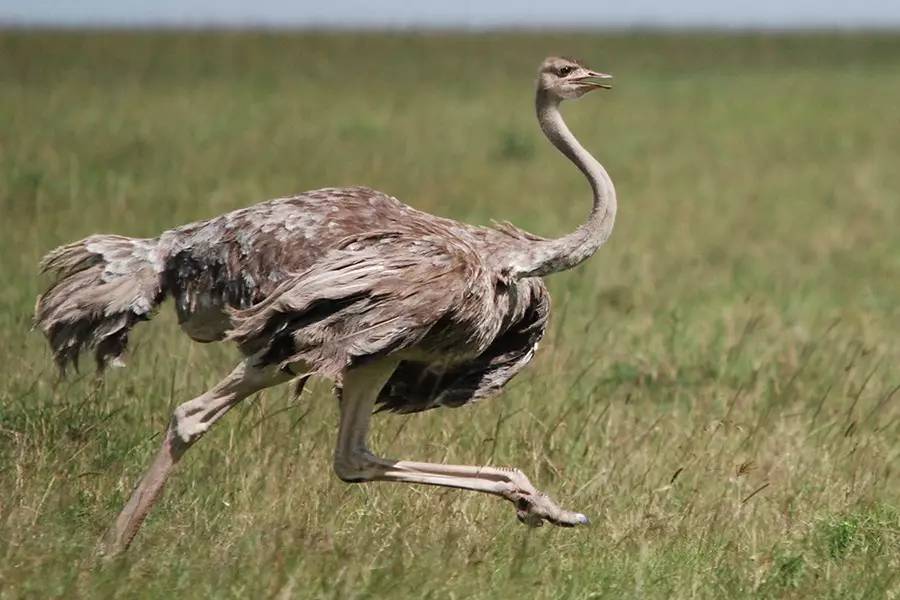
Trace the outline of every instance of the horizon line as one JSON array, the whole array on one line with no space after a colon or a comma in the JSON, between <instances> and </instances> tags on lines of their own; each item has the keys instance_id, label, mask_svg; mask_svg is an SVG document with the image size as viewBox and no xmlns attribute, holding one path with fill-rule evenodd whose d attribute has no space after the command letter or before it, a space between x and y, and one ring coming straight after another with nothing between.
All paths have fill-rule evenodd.
<instances>
[{"instance_id":1,"label":"horizon line","mask_svg":"<svg viewBox=\"0 0 900 600\"><path fill-rule=\"evenodd\" d=\"M555 23L551 25L517 24L502 25L442 24L414 23L409 24L321 23L272 23L265 21L236 23L221 21L180 21L159 20L142 22L124 21L101 21L56 22L41 20L5 20L0 16L0 31L121 32L254 32L289 33L293 32L312 33L394 33L413 34L447 33L470 34L495 33L589 33L593 32L616 33L895 33L900 34L900 23L852 23L848 24L816 23L783 25L703 23L624 22L611 24Z\"/></svg>"}]
</instances>

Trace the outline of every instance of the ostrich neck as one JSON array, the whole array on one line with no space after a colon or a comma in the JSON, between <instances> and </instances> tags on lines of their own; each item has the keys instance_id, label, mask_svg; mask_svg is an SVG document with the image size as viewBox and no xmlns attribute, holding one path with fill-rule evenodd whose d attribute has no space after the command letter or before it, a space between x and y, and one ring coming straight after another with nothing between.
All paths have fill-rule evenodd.
<instances>
[{"instance_id":1,"label":"ostrich neck","mask_svg":"<svg viewBox=\"0 0 900 600\"><path fill-rule=\"evenodd\" d=\"M559 112L559 101L538 92L536 103L537 116L541 129L550 142L563 154L572 161L587 178L593 193L593 205L588 219L573 232L557 239L534 242L515 262L513 269L516 278L538 277L573 268L591 256L608 238L612 231L617 207L615 189L611 179L604 168L578 141L568 128Z\"/></svg>"}]
</instances>

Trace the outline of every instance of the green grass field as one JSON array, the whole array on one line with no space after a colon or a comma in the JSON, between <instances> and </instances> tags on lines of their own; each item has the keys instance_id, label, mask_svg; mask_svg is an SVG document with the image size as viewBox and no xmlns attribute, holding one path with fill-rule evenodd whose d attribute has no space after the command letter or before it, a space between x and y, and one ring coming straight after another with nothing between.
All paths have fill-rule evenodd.
<instances>
[{"instance_id":1,"label":"green grass field","mask_svg":"<svg viewBox=\"0 0 900 600\"><path fill-rule=\"evenodd\" d=\"M474 35L5 33L0 38L0 598L146 597L287 598L644 598L695 597L898 598L900 583L900 35ZM616 89L564 107L573 131L608 167L619 189L619 219L611 240L587 265L549 279L555 302L551 330L532 366L497 399L474 407L376 418L373 447L388 457L519 466L564 506L590 515L591 527L524 529L506 502L465 492L387 484L346 486L330 471L337 409L324 380L295 400L286 387L263 392L232 413L188 454L128 555L104 565L92 553L154 451L174 405L196 395L230 369L238 356L232 347L195 345L179 332L169 306L134 336L129 365L95 386L91 370L58 382L44 340L29 329L34 298L44 283L35 268L44 251L98 231L141 236L266 199L327 185L370 184L425 210L477 223L506 219L545 236L573 229L590 207L589 191L581 176L542 139L533 116L532 85L537 63L548 53L571 54L616 75Z\"/></svg>"}]
</instances>

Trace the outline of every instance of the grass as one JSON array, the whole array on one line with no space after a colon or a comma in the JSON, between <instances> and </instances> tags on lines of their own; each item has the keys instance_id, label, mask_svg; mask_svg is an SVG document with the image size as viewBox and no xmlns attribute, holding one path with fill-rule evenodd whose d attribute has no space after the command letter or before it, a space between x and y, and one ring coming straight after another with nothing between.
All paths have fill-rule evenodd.
<instances>
[{"instance_id":1,"label":"grass","mask_svg":"<svg viewBox=\"0 0 900 600\"><path fill-rule=\"evenodd\" d=\"M4 33L0 34L0 491L0 598L94 597L507 598L695 597L896 598L900 593L900 369L900 119L900 35L414 35L186 33ZM591 515L591 528L526 530L500 500L456 491L383 484L348 487L330 473L337 410L324 381L294 401L287 389L266 390L234 412L189 454L128 555L104 567L93 558L93 547L154 452L173 406L201 392L236 362L233 348L193 345L179 333L169 307L137 332L129 365L96 386L90 371L58 383L42 338L28 331L40 255L56 245L99 231L141 236L268 198L327 185L365 183L436 213L480 223L503 218L545 235L563 233L585 216L590 198L582 178L539 135L532 116L531 79L538 60L551 51L573 54L618 76L615 91L566 107L572 130L606 163L618 186L621 210L612 240L584 267L549 279L555 302L552 328L533 365L496 400L471 408L376 419L373 446L386 455L424 460L517 465L565 506Z\"/></svg>"}]
</instances>

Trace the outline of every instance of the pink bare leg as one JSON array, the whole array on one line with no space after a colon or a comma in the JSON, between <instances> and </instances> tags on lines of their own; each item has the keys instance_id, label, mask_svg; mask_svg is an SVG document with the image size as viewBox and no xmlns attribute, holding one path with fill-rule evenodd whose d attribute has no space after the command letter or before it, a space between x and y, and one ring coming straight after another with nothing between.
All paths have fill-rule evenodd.
<instances>
[{"instance_id":1,"label":"pink bare leg","mask_svg":"<svg viewBox=\"0 0 900 600\"><path fill-rule=\"evenodd\" d=\"M272 367L261 369L250 366L249 359L240 364L224 379L204 394L177 407L174 412L161 447L150 466L134 490L129 500L102 540L100 552L109 558L126 550L135 536L144 520L161 494L173 467L190 447L217 421L229 410L246 397L262 389L287 381L290 376Z\"/></svg>"},{"instance_id":2,"label":"pink bare leg","mask_svg":"<svg viewBox=\"0 0 900 600\"><path fill-rule=\"evenodd\" d=\"M562 526L584 525L589 521L583 514L563 510L548 496L535 488L524 474L517 469L478 466L450 465L390 460L378 457L368 450L366 443L371 412L379 391L394 370L396 363L386 360L348 371L345 375L340 405L341 417L338 441L334 457L334 468L340 479L349 482L388 481L425 484L471 490L497 495L510 501L516 506L518 519L531 526L540 526L545 521Z\"/></svg>"}]
</instances>

